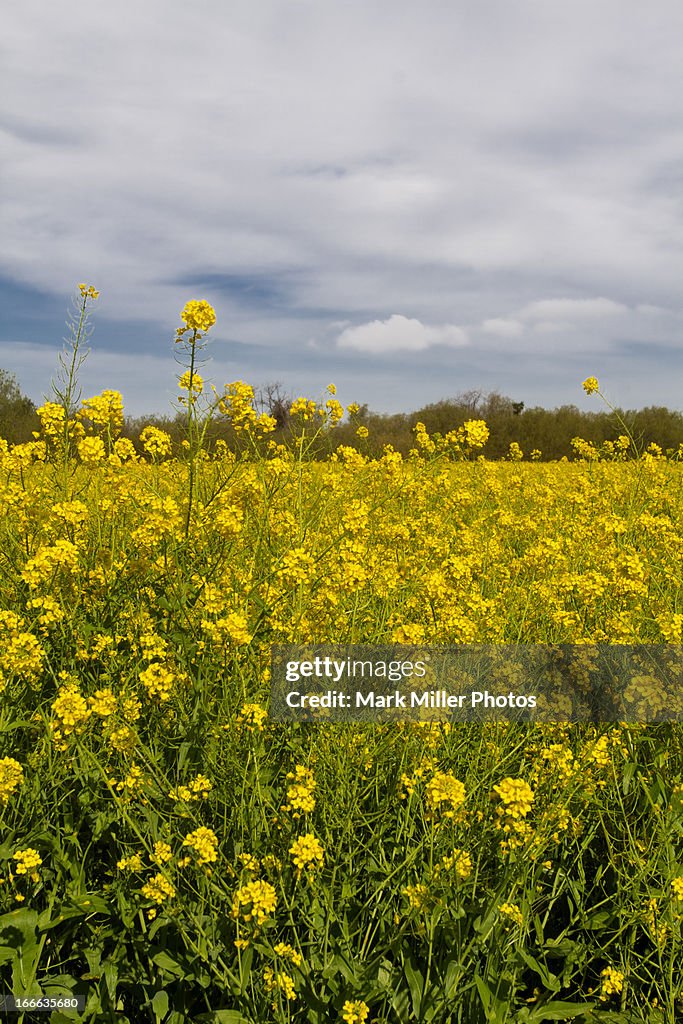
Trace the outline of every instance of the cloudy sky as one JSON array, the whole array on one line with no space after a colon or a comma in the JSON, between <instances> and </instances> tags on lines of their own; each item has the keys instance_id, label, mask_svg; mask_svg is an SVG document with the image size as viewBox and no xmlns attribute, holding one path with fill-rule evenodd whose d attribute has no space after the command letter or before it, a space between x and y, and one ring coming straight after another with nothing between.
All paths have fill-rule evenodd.
<instances>
[{"instance_id":1,"label":"cloudy sky","mask_svg":"<svg viewBox=\"0 0 683 1024\"><path fill-rule=\"evenodd\" d=\"M366 402L377 411L409 410L468 389L496 390L528 405L598 407L579 387L586 376L596 375L614 401L631 408L660 403L683 409L683 5L677 0L481 0L469 2L382 0L117 0L117 4L12 0L4 6L0 54L0 299L0 366L15 372L24 391L38 401L47 392L61 343L69 299L79 281L101 289L82 386L88 395L109 386L122 390L128 413L169 412L178 393L172 345L179 312L189 298L207 298L218 311L205 373L216 381L282 382L289 392L317 397L332 380L343 402Z\"/></svg>"}]
</instances>

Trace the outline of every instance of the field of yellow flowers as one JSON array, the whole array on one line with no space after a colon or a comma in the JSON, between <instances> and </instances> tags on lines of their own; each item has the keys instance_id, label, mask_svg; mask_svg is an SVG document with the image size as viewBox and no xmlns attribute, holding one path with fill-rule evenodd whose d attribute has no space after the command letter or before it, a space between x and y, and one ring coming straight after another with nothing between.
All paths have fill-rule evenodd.
<instances>
[{"instance_id":1,"label":"field of yellow flowers","mask_svg":"<svg viewBox=\"0 0 683 1024\"><path fill-rule=\"evenodd\" d=\"M390 725L270 724L268 717L270 647L274 643L681 643L682 465L659 457L597 459L560 463L488 462L480 456L488 428L475 420L436 440L419 428L410 458L389 450L375 460L348 446L323 463L306 458L310 440L346 415L331 386L322 402L295 401L300 430L292 447L268 443L273 421L254 410L252 389L240 381L213 393L199 374L202 338L216 319L208 302L187 303L175 343L188 362L179 382L187 418L187 441L177 458L162 430L146 428L137 447L121 437L122 399L111 390L75 405L78 340L96 291L83 285L76 340L54 400L40 407L41 436L13 448L0 441L0 974L3 996L81 997L83 1008L22 1020L254 1024L258 1022L500 1024L566 1020L668 1024L683 1019L681 963L683 906L683 735L678 725ZM248 444L242 457L204 444L209 416L226 416Z\"/></svg>"}]
</instances>

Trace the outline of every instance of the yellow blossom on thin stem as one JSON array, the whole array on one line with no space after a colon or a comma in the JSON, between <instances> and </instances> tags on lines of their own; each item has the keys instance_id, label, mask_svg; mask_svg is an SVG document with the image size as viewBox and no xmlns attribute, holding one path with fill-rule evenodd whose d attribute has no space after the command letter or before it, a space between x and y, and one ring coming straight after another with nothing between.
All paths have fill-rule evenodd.
<instances>
[{"instance_id":1,"label":"yellow blossom on thin stem","mask_svg":"<svg viewBox=\"0 0 683 1024\"><path fill-rule=\"evenodd\" d=\"M37 851L33 848L27 848L13 853L13 859L17 862L15 871L17 875L29 875L34 882L39 882L39 875L36 869L43 863L41 858Z\"/></svg>"},{"instance_id":2,"label":"yellow blossom on thin stem","mask_svg":"<svg viewBox=\"0 0 683 1024\"><path fill-rule=\"evenodd\" d=\"M160 904L166 900L171 899L175 896L176 892L175 888L171 882L161 873L157 873L153 878L142 887L141 894L146 898Z\"/></svg>"},{"instance_id":3,"label":"yellow blossom on thin stem","mask_svg":"<svg viewBox=\"0 0 683 1024\"><path fill-rule=\"evenodd\" d=\"M290 945L282 942L281 942L274 946L274 952L283 959L287 960L294 964L297 967L301 965L303 961L303 956Z\"/></svg>"},{"instance_id":4,"label":"yellow blossom on thin stem","mask_svg":"<svg viewBox=\"0 0 683 1024\"><path fill-rule=\"evenodd\" d=\"M217 858L218 839L215 833L210 829L205 827L201 827L187 835L182 846L187 846L194 850L197 855L197 863L200 867L206 864L215 862Z\"/></svg>"},{"instance_id":5,"label":"yellow blossom on thin stem","mask_svg":"<svg viewBox=\"0 0 683 1024\"><path fill-rule=\"evenodd\" d=\"M143 862L141 856L138 854L133 854L127 857L122 858L118 861L116 866L119 871L137 872L143 870Z\"/></svg>"},{"instance_id":6,"label":"yellow blossom on thin stem","mask_svg":"<svg viewBox=\"0 0 683 1024\"><path fill-rule=\"evenodd\" d=\"M312 833L308 833L295 841L290 848L289 852L297 869L299 874L306 868L317 868L322 867L324 860L324 850L321 843Z\"/></svg>"},{"instance_id":7,"label":"yellow blossom on thin stem","mask_svg":"<svg viewBox=\"0 0 683 1024\"><path fill-rule=\"evenodd\" d=\"M23 768L14 758L6 757L0 760L0 806L6 805L9 799L19 787L23 781Z\"/></svg>"},{"instance_id":8,"label":"yellow blossom on thin stem","mask_svg":"<svg viewBox=\"0 0 683 1024\"><path fill-rule=\"evenodd\" d=\"M172 851L171 847L167 842L159 841L155 843L153 852L150 858L153 862L160 866L170 861L172 857Z\"/></svg>"},{"instance_id":9,"label":"yellow blossom on thin stem","mask_svg":"<svg viewBox=\"0 0 683 1024\"><path fill-rule=\"evenodd\" d=\"M263 924L268 917L274 913L277 903L276 891L270 883L259 880L254 880L240 887L234 894L232 904L232 916L236 919L241 918L246 923L253 922L259 926Z\"/></svg>"},{"instance_id":10,"label":"yellow blossom on thin stem","mask_svg":"<svg viewBox=\"0 0 683 1024\"><path fill-rule=\"evenodd\" d=\"M498 910L501 916L508 919L514 923L520 925L523 923L523 915L518 905L510 902L505 902L498 907Z\"/></svg>"},{"instance_id":11,"label":"yellow blossom on thin stem","mask_svg":"<svg viewBox=\"0 0 683 1024\"><path fill-rule=\"evenodd\" d=\"M315 798L313 794L316 784L312 770L302 765L296 765L294 772L287 773L287 778L293 782L287 789L287 804L283 805L282 810L292 812L294 818L298 818L303 813L311 813L315 806Z\"/></svg>"},{"instance_id":12,"label":"yellow blossom on thin stem","mask_svg":"<svg viewBox=\"0 0 683 1024\"><path fill-rule=\"evenodd\" d=\"M515 819L525 817L531 809L534 798L534 792L524 780L507 777L499 784L493 787L493 792L500 798L502 806L500 810L508 817Z\"/></svg>"},{"instance_id":13,"label":"yellow blossom on thin stem","mask_svg":"<svg viewBox=\"0 0 683 1024\"><path fill-rule=\"evenodd\" d=\"M199 395L203 392L204 379L197 373L190 374L190 370L186 370L179 379L179 389L186 391L192 391L195 395Z\"/></svg>"},{"instance_id":14,"label":"yellow blossom on thin stem","mask_svg":"<svg viewBox=\"0 0 683 1024\"><path fill-rule=\"evenodd\" d=\"M296 992L294 986L294 982L291 976L285 972L275 972L271 967L266 967L263 972L264 983L266 990L269 994L280 993L288 1001L292 1001L296 999ZM277 1010L277 1000L273 1000L272 1009Z\"/></svg>"},{"instance_id":15,"label":"yellow blossom on thin stem","mask_svg":"<svg viewBox=\"0 0 683 1024\"><path fill-rule=\"evenodd\" d=\"M369 1007L363 1000L346 1000L343 1005L342 1018L345 1024L365 1024L369 1013Z\"/></svg>"},{"instance_id":16,"label":"yellow blossom on thin stem","mask_svg":"<svg viewBox=\"0 0 683 1024\"><path fill-rule=\"evenodd\" d=\"M426 788L427 804L430 812L439 811L443 817L453 818L458 810L464 804L466 793L464 785L451 774L437 771L427 784Z\"/></svg>"},{"instance_id":17,"label":"yellow blossom on thin stem","mask_svg":"<svg viewBox=\"0 0 683 1024\"><path fill-rule=\"evenodd\" d=\"M205 300L192 300L187 303L180 314L182 321L186 324L185 328L178 329L178 341L187 330L191 330L197 332L201 331L206 332L215 324L216 320L215 309Z\"/></svg>"},{"instance_id":18,"label":"yellow blossom on thin stem","mask_svg":"<svg viewBox=\"0 0 683 1024\"><path fill-rule=\"evenodd\" d=\"M602 980L601 984L600 997L600 1001L606 1001L613 995L618 995L622 992L625 975L614 967L608 966L602 971L600 976Z\"/></svg>"}]
</instances>

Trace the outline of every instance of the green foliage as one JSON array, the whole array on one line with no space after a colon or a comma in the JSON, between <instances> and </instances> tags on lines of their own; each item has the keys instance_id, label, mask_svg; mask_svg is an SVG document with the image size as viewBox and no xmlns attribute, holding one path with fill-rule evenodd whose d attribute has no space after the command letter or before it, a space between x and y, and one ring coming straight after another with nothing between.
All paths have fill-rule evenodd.
<instances>
[{"instance_id":1,"label":"green foliage","mask_svg":"<svg viewBox=\"0 0 683 1024\"><path fill-rule=\"evenodd\" d=\"M339 445L358 446L357 427L366 426L370 435L362 450L373 456L381 456L385 445L391 445L405 456L415 444L414 425L423 421L428 432L444 435L458 428L468 419L484 419L489 427L490 438L483 452L488 459L501 459L507 457L511 443L517 442L527 459L533 451L540 451L540 462L576 458L571 439L580 437L598 447L624 433L623 424L627 425L639 452L645 451L651 443L658 444L664 452L676 452L683 443L683 413L663 407L647 407L640 410L584 411L570 404L549 410L541 407L521 408L524 404L494 393L469 392L460 396L428 405L412 413L378 414L364 406L349 420L321 433L310 455L325 460ZM287 413L290 402L278 384L260 388L259 409L275 416L279 426L271 436L278 443L294 449L297 432ZM126 420L122 434L135 442L144 426L151 424L169 433L178 452L187 431L187 415L179 414L175 418L143 416ZM245 441L234 433L229 424L219 418L210 423L206 432L206 445L211 450L220 438L235 452L247 450Z\"/></svg>"},{"instance_id":2,"label":"green foliage","mask_svg":"<svg viewBox=\"0 0 683 1024\"><path fill-rule=\"evenodd\" d=\"M13 444L25 443L31 439L33 431L37 430L39 426L34 404L29 398L23 395L15 376L7 371L0 368L0 436Z\"/></svg>"}]
</instances>

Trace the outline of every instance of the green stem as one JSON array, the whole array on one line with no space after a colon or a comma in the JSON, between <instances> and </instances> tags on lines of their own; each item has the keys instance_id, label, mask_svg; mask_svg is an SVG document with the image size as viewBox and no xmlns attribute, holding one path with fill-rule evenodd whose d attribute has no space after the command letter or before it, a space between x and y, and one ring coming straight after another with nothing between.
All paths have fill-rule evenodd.
<instances>
[{"instance_id":1,"label":"green stem","mask_svg":"<svg viewBox=\"0 0 683 1024\"><path fill-rule=\"evenodd\" d=\"M191 342L190 379L188 393L188 431L189 453L188 498L188 502L185 526L185 539L188 540L194 496L195 470L195 459L196 453L194 421L193 392L194 381L195 351L197 330L195 327Z\"/></svg>"}]
</instances>

